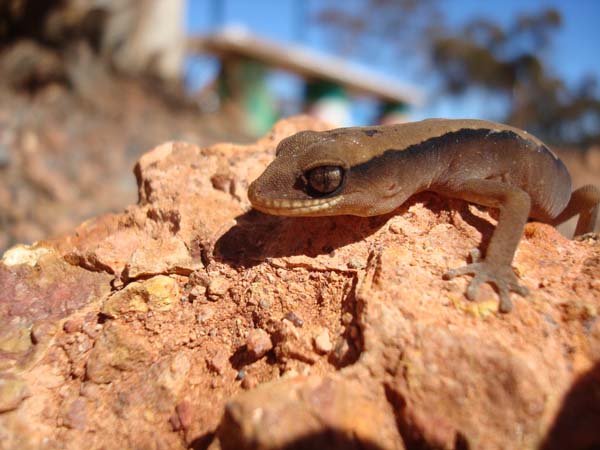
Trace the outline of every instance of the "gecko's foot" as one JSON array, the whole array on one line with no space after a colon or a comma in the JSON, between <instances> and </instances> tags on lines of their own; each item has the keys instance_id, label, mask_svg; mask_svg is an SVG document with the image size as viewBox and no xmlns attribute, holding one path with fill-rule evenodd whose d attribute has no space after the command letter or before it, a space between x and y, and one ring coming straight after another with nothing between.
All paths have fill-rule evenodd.
<instances>
[{"instance_id":1,"label":"gecko's foot","mask_svg":"<svg viewBox=\"0 0 600 450\"><path fill-rule=\"evenodd\" d=\"M512 303L510 299L510 291L515 292L522 296L528 295L529 291L525 286L520 285L516 276L509 265L493 265L481 259L478 249L471 252L472 263L457 269L450 270L444 274L444 279L449 279L463 275L474 275L466 292L467 298L472 301L475 300L480 285L487 282L493 285L497 288L500 298L499 311L505 313L512 311Z\"/></svg>"}]
</instances>

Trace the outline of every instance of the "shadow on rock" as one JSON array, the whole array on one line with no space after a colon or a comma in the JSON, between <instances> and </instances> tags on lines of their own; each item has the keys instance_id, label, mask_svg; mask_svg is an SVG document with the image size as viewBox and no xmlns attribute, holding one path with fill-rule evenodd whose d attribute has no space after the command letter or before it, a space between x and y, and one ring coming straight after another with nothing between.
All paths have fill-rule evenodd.
<instances>
[{"instance_id":1,"label":"shadow on rock","mask_svg":"<svg viewBox=\"0 0 600 450\"><path fill-rule=\"evenodd\" d=\"M230 442L221 440L221 444L220 448L224 450L248 450L260 448L266 450L311 450L320 449L343 450L384 450L382 447L374 443L358 439L340 431L336 430L328 430L309 435L293 441L281 446L270 446L246 445L234 440ZM215 436L214 432L201 436L190 443L190 448L194 450L206 450L210 449Z\"/></svg>"},{"instance_id":2,"label":"shadow on rock","mask_svg":"<svg viewBox=\"0 0 600 450\"><path fill-rule=\"evenodd\" d=\"M457 212L466 223L472 227L477 229L481 234L481 240L477 246L483 256L484 255L492 235L495 229L495 226L487 220L472 213L469 207L469 204L461 200L452 200L448 201L450 209ZM490 212L492 217L497 218L497 210L490 208L488 211ZM482 211L486 211L486 207L479 207ZM443 205L436 205L441 206L440 210L444 209Z\"/></svg>"},{"instance_id":3,"label":"shadow on rock","mask_svg":"<svg viewBox=\"0 0 600 450\"><path fill-rule=\"evenodd\" d=\"M250 267L258 264L267 258L301 255L312 257L329 253L340 247L363 239L381 228L394 213L381 216L368 217L344 216L322 217L275 217L252 210L236 218L237 224L220 237L215 245L214 254L216 259L238 267ZM404 206L401 210L406 211Z\"/></svg>"},{"instance_id":4,"label":"shadow on rock","mask_svg":"<svg viewBox=\"0 0 600 450\"><path fill-rule=\"evenodd\" d=\"M600 448L600 363L597 363L592 369L576 381L564 399L561 409L541 449L546 450L592 450Z\"/></svg>"},{"instance_id":5,"label":"shadow on rock","mask_svg":"<svg viewBox=\"0 0 600 450\"><path fill-rule=\"evenodd\" d=\"M221 449L226 450L253 450L257 449L268 450L313 450L318 449L341 450L384 450L384 448L377 444L354 436L347 431L332 429L327 429L322 431L316 432L291 441L281 445L276 444L270 445L263 443L259 444L242 442L234 435L220 438Z\"/></svg>"},{"instance_id":6,"label":"shadow on rock","mask_svg":"<svg viewBox=\"0 0 600 450\"><path fill-rule=\"evenodd\" d=\"M379 230L392 216L405 214L412 205L418 202L426 203L428 208L435 212L448 209L448 201L432 193L423 193L415 196L393 212L384 215L369 217L347 216L315 217L281 217L268 215L252 210L236 218L237 224L220 237L215 245L214 254L216 259L238 267L250 267L258 264L266 258L305 255L311 257L330 253L338 248L363 239ZM484 229L484 242L486 234L491 234L493 227L488 222L473 215L461 208L460 212L467 222L480 229Z\"/></svg>"},{"instance_id":7,"label":"shadow on rock","mask_svg":"<svg viewBox=\"0 0 600 450\"><path fill-rule=\"evenodd\" d=\"M209 432L196 438L188 444L191 450L206 450L209 448L215 437L215 432Z\"/></svg>"}]
</instances>

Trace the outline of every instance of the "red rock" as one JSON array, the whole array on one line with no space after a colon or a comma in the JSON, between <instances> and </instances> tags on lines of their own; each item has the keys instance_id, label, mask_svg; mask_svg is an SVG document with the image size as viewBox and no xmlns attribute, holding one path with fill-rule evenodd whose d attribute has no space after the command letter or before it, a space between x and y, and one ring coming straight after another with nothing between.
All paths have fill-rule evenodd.
<instances>
[{"instance_id":1,"label":"red rock","mask_svg":"<svg viewBox=\"0 0 600 450\"><path fill-rule=\"evenodd\" d=\"M257 379L255 377L246 375L243 379L241 383L241 385L244 390L248 390L253 389L259 384Z\"/></svg>"},{"instance_id":2,"label":"red rock","mask_svg":"<svg viewBox=\"0 0 600 450\"><path fill-rule=\"evenodd\" d=\"M63 325L63 329L69 334L81 331L82 326L81 322L80 322L76 320L67 320Z\"/></svg>"},{"instance_id":3,"label":"red rock","mask_svg":"<svg viewBox=\"0 0 600 450\"><path fill-rule=\"evenodd\" d=\"M192 423L194 407L187 401L183 401L176 406L176 412L179 418L180 423L183 429L188 429Z\"/></svg>"},{"instance_id":4,"label":"red rock","mask_svg":"<svg viewBox=\"0 0 600 450\"><path fill-rule=\"evenodd\" d=\"M325 354L329 353L333 349L333 345L331 342L328 331L324 329L319 332L319 333L314 339L315 348L319 352Z\"/></svg>"},{"instance_id":5,"label":"red rock","mask_svg":"<svg viewBox=\"0 0 600 450\"><path fill-rule=\"evenodd\" d=\"M207 362L210 369L221 375L225 372L226 369L229 365L229 354L223 349L218 349L217 351Z\"/></svg>"},{"instance_id":6,"label":"red rock","mask_svg":"<svg viewBox=\"0 0 600 450\"><path fill-rule=\"evenodd\" d=\"M215 315L214 308L212 305L206 304L204 305L200 305L198 308L197 320L199 324L204 324L209 321L211 320L211 318Z\"/></svg>"},{"instance_id":7,"label":"red rock","mask_svg":"<svg viewBox=\"0 0 600 450\"><path fill-rule=\"evenodd\" d=\"M217 277L210 280L208 287L207 292L209 296L209 299L216 300L221 297L225 295L231 287L231 283L224 277Z\"/></svg>"},{"instance_id":8,"label":"red rock","mask_svg":"<svg viewBox=\"0 0 600 450\"><path fill-rule=\"evenodd\" d=\"M0 413L2 413L16 409L20 405L22 401L30 395L30 391L26 383L22 380L12 377L0 377Z\"/></svg>"},{"instance_id":9,"label":"red rock","mask_svg":"<svg viewBox=\"0 0 600 450\"><path fill-rule=\"evenodd\" d=\"M144 367L152 360L153 351L147 341L141 337L133 333L127 327L115 322L104 328L87 360L86 374L89 379L97 383L108 383L114 381L123 371L130 371Z\"/></svg>"},{"instance_id":10,"label":"red rock","mask_svg":"<svg viewBox=\"0 0 600 450\"><path fill-rule=\"evenodd\" d=\"M183 401L176 406L175 411L169 419L172 427L174 431L185 430L189 428L192 423L193 415L193 408L191 404L187 401Z\"/></svg>"},{"instance_id":11,"label":"red rock","mask_svg":"<svg viewBox=\"0 0 600 450\"><path fill-rule=\"evenodd\" d=\"M87 417L86 402L84 398L78 398L72 402L68 408L64 421L65 426L73 429L82 430L86 429L87 423Z\"/></svg>"},{"instance_id":12,"label":"red rock","mask_svg":"<svg viewBox=\"0 0 600 450\"><path fill-rule=\"evenodd\" d=\"M174 431L178 431L183 429L179 416L176 411L169 417L169 422L173 430Z\"/></svg>"},{"instance_id":13,"label":"red rock","mask_svg":"<svg viewBox=\"0 0 600 450\"><path fill-rule=\"evenodd\" d=\"M214 446L226 448L271 448L309 438L336 448L372 442L382 448L566 448L575 429L584 449L595 446L593 422L600 403L594 395L595 368L600 364L600 286L598 282L600 242L592 238L569 241L548 225L528 223L514 262L515 271L532 293L527 299L513 296L515 307L511 315L497 313L498 296L488 285L482 288L477 302L465 301L466 278L442 281L445 270L464 264L467 253L494 229L492 216L462 202L422 193L387 217L278 218L250 211L244 189L271 160L278 140L300 129L326 127L304 117L280 122L271 134L251 146L224 144L202 149L186 143L167 143L144 155L136 168L140 201L123 212L86 221L70 236L11 251L0 263L0 371L3 379L19 380L0 401L6 412L0 414L0 429L27 442L7 441L5 448L184 448L209 444L206 438L219 430ZM158 296L157 309L110 315L100 313L109 298L152 280L166 278L174 286L202 287L193 296ZM264 330L274 347L269 356L248 361L246 336L256 329ZM269 347L264 335L248 346L258 356ZM303 321L300 328L284 317L290 310ZM326 333L336 343L313 339ZM185 430L184 439L171 428Z\"/></svg>"},{"instance_id":14,"label":"red rock","mask_svg":"<svg viewBox=\"0 0 600 450\"><path fill-rule=\"evenodd\" d=\"M171 310L180 300L180 291L177 282L173 278L162 275L158 275L142 281L130 283L121 290L115 293L104 302L101 310L103 314L114 318L129 312L145 312L150 311L163 312Z\"/></svg>"},{"instance_id":15,"label":"red rock","mask_svg":"<svg viewBox=\"0 0 600 450\"><path fill-rule=\"evenodd\" d=\"M316 377L308 378L301 377L267 384L239 395L228 404L219 434L220 445L223 450L235 449L302 448L403 448L390 410L383 397L383 391L375 395L359 383L333 375L325 378Z\"/></svg>"},{"instance_id":16,"label":"red rock","mask_svg":"<svg viewBox=\"0 0 600 450\"><path fill-rule=\"evenodd\" d=\"M103 296L109 291L108 282L110 278L104 274L91 272L69 264L62 259L61 255L49 247L39 244L32 247L21 247L17 256L14 248L5 254L0 269L0 328L4 327L9 320L14 317L22 318L31 323L41 319L55 320L63 318Z\"/></svg>"},{"instance_id":17,"label":"red rock","mask_svg":"<svg viewBox=\"0 0 600 450\"><path fill-rule=\"evenodd\" d=\"M253 329L248 335L246 339L246 348L249 354L256 359L260 358L273 348L273 344L269 335L265 330L261 329Z\"/></svg>"}]
</instances>

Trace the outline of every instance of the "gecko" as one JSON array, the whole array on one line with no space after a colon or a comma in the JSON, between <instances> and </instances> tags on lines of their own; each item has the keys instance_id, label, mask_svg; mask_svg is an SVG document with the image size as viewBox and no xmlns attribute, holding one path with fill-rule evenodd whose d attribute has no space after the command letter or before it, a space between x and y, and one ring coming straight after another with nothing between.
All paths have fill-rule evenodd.
<instances>
[{"instance_id":1,"label":"gecko","mask_svg":"<svg viewBox=\"0 0 600 450\"><path fill-rule=\"evenodd\" d=\"M524 130L495 122L471 119L428 119L422 121L392 125L342 128L319 132L302 131L284 139L277 145L275 159L249 187L248 198L254 208L267 214L289 216L327 216L338 215L373 216L392 212L416 193L428 191L499 210L497 223L483 255L477 250L471 251L471 263L444 273L445 280L464 275L472 276L466 291L468 300L474 300L482 283L492 284L499 296L499 312L509 312L512 308L511 291L525 297L530 292L519 281L512 268L512 262L528 218L557 226L573 216L579 215L575 236L593 231L600 207L600 189L590 184L572 191L571 177L563 162L540 140Z\"/></svg>"}]
</instances>

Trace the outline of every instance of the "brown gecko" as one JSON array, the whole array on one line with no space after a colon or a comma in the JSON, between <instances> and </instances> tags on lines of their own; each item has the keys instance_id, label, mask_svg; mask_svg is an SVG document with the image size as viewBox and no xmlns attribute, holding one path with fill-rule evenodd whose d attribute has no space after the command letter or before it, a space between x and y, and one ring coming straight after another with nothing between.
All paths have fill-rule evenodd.
<instances>
[{"instance_id":1,"label":"brown gecko","mask_svg":"<svg viewBox=\"0 0 600 450\"><path fill-rule=\"evenodd\" d=\"M481 283L489 282L497 288L500 298L499 311L508 312L512 307L509 291L527 296L528 290L520 284L511 266L514 255L528 218L556 225L579 213L576 235L592 231L600 208L600 188L588 185L571 192L571 177L561 160L540 140L523 130L489 121L431 119L418 122L387 126L342 128L322 132L304 131L282 140L276 151L276 158L249 188L248 195L254 208L270 214L289 216L321 216L342 215L371 216L392 212L416 192L431 191L499 210L498 222L483 258L475 250L472 263L447 273L446 278L467 274L474 275L466 292L468 299L474 299Z\"/></svg>"}]
</instances>

